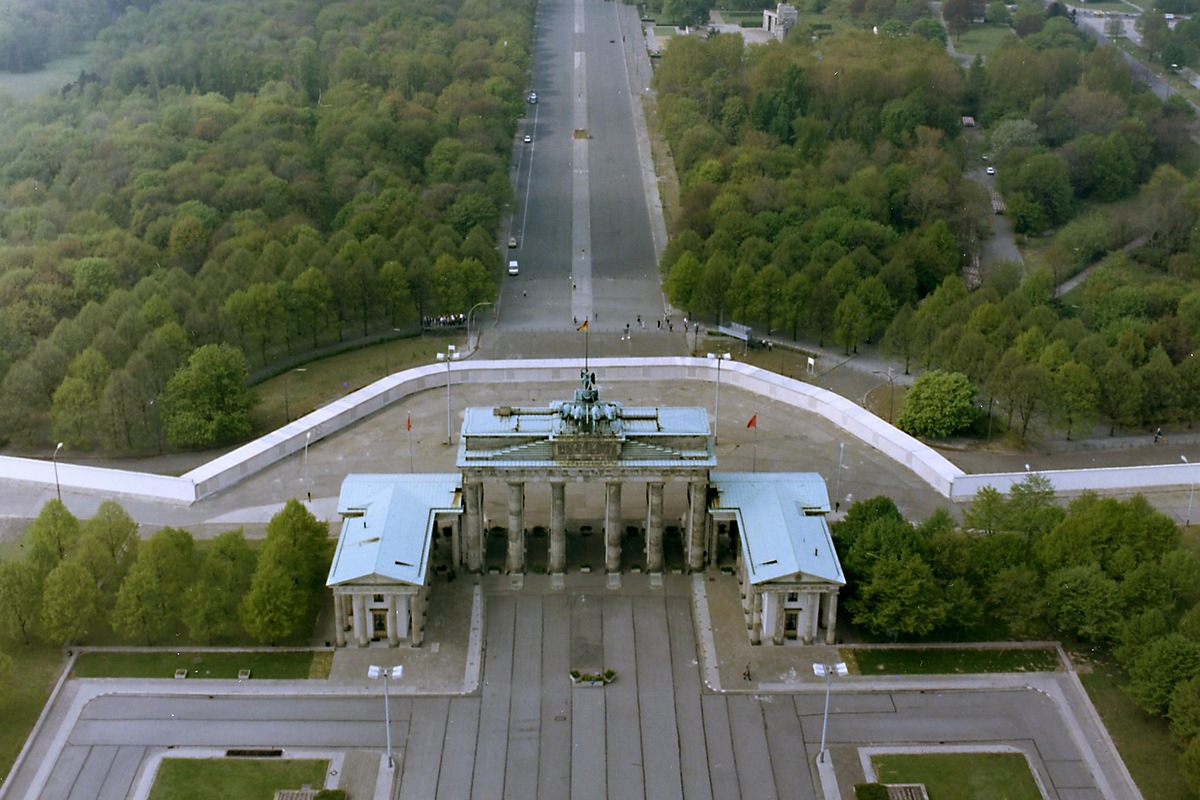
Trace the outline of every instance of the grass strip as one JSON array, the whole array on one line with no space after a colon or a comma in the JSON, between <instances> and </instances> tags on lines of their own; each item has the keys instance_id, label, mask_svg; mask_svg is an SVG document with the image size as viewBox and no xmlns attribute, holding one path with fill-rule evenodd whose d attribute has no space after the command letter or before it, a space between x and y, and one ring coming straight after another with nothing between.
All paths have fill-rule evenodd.
<instances>
[{"instance_id":1,"label":"grass strip","mask_svg":"<svg viewBox=\"0 0 1200 800\"><path fill-rule=\"evenodd\" d=\"M1056 671L1059 666L1056 652L1049 648L1020 648L1002 649L980 648L960 648L900 649L886 648L882 649L856 649L851 651L862 675L914 674L964 674Z\"/></svg>"},{"instance_id":2,"label":"grass strip","mask_svg":"<svg viewBox=\"0 0 1200 800\"><path fill-rule=\"evenodd\" d=\"M275 791L282 789L299 789L305 784L315 787L323 787L328 762L323 760L199 759L170 758L162 760L148 800L227 800L232 797L241 800L272 800Z\"/></svg>"},{"instance_id":3,"label":"grass strip","mask_svg":"<svg viewBox=\"0 0 1200 800\"><path fill-rule=\"evenodd\" d=\"M114 651L85 653L77 659L73 674L77 678L173 678L179 669L187 669L189 679L236 679L240 670L250 669L252 679L308 679L312 667L313 653L306 651L272 652L178 651L134 652Z\"/></svg>"},{"instance_id":4,"label":"grass strip","mask_svg":"<svg viewBox=\"0 0 1200 800\"><path fill-rule=\"evenodd\" d=\"M880 755L872 758L880 781L886 783L918 783L926 786L930 800L1042 800L1042 795L1023 755L1016 753L937 753Z\"/></svg>"}]
</instances>

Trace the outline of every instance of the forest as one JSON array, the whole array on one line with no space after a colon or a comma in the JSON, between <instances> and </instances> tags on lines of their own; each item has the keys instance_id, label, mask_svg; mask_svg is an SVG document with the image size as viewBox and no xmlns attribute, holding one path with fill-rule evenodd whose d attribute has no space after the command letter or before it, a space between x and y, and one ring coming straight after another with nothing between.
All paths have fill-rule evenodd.
<instances>
[{"instance_id":1,"label":"forest","mask_svg":"<svg viewBox=\"0 0 1200 800\"><path fill-rule=\"evenodd\" d=\"M937 368L966 375L988 415L1022 439L1034 430L1087 431L1101 423L1111 431L1195 420L1200 389L1200 366L1191 355L1200 336L1200 244L1192 234L1198 211L1192 109L1177 96L1162 102L1133 79L1116 49L1097 48L1052 6L1030 23L1028 6L1017 13L1026 23L988 57L961 69L936 38L855 31L817 39L793 32L783 43L745 49L736 34L672 42L655 76L659 122L670 141L681 183L681 208L662 266L670 300L696 317L735 321L852 350L869 341L910 368ZM979 179L985 156L1026 254L1026 264L992 264L978 289L964 278L991 232L991 196ZM1084 286L1061 297L1059 283L1097 262ZM868 23L882 14L869 5L860 14ZM963 115L978 120L979 129L963 127Z\"/></svg>"},{"instance_id":2,"label":"forest","mask_svg":"<svg viewBox=\"0 0 1200 800\"><path fill-rule=\"evenodd\" d=\"M173 424L163 418L183 389L167 385L200 348L221 346L223 374L269 371L281 358L381 331L417 330L424 315L461 312L493 295L500 267L494 236L501 213L512 204L506 165L525 91L534 4L481 1L438 4L269 0L247 3L182 1L129 9L94 42L94 69L58 92L13 107L0 122L0 434L17 448L63 441L77 449L152 450L164 442L197 447L235 438L245 426Z\"/></svg>"}]
</instances>

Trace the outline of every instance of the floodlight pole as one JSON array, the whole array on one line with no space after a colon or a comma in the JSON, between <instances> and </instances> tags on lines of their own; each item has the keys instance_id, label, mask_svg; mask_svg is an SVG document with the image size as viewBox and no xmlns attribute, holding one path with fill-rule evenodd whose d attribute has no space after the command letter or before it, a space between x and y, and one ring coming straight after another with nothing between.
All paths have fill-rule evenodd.
<instances>
[{"instance_id":1,"label":"floodlight pole","mask_svg":"<svg viewBox=\"0 0 1200 800\"><path fill-rule=\"evenodd\" d=\"M448 345L446 353L437 353L437 359L446 361L447 375L446 387L447 393L447 429L446 445L453 445L452 430L452 412L451 389L451 362L455 356L456 350L455 345Z\"/></svg>"},{"instance_id":2,"label":"floodlight pole","mask_svg":"<svg viewBox=\"0 0 1200 800\"><path fill-rule=\"evenodd\" d=\"M398 679L402 676L403 666L383 667L371 665L368 670L369 677L374 678L382 677L384 685L385 715L385 735L389 769L394 768L393 752L390 727L390 703L388 687L389 677Z\"/></svg>"},{"instance_id":3,"label":"floodlight pole","mask_svg":"<svg viewBox=\"0 0 1200 800\"><path fill-rule=\"evenodd\" d=\"M59 442L56 447L53 456L53 461L56 489L56 495L59 502L61 503L61 487L59 479L59 474L57 464L57 459L59 452L64 446L64 442Z\"/></svg>"},{"instance_id":4,"label":"floodlight pole","mask_svg":"<svg viewBox=\"0 0 1200 800\"><path fill-rule=\"evenodd\" d=\"M1191 486L1188 505L1187 514L1185 522L1185 527L1190 527L1190 521L1193 505L1196 481L1195 481L1194 477L1191 482ZM1189 464L1187 457L1181 455L1181 459L1185 464Z\"/></svg>"},{"instance_id":5,"label":"floodlight pole","mask_svg":"<svg viewBox=\"0 0 1200 800\"><path fill-rule=\"evenodd\" d=\"M845 676L848 672L845 662L836 662L832 664L813 664L813 671L818 677L822 676L826 677L826 689L819 759L820 763L824 763L826 750L826 737L829 709L832 676L835 672L840 676Z\"/></svg>"},{"instance_id":6,"label":"floodlight pole","mask_svg":"<svg viewBox=\"0 0 1200 800\"><path fill-rule=\"evenodd\" d=\"M711 360L715 360L717 364L717 375L715 397L713 437L715 446L719 441L719 393L721 382L721 370L722 362L731 359L730 353L708 353L707 358Z\"/></svg>"}]
</instances>

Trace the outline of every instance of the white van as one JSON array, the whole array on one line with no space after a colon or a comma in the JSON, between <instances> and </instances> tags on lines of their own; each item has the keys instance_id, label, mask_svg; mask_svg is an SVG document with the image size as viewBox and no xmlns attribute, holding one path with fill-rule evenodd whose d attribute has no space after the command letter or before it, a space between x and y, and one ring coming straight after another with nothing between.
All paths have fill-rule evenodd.
<instances>
[{"instance_id":1,"label":"white van","mask_svg":"<svg viewBox=\"0 0 1200 800\"><path fill-rule=\"evenodd\" d=\"M514 260L511 260L508 262L507 273L510 276L515 276L519 274L519 268L518 261Z\"/></svg>"}]
</instances>

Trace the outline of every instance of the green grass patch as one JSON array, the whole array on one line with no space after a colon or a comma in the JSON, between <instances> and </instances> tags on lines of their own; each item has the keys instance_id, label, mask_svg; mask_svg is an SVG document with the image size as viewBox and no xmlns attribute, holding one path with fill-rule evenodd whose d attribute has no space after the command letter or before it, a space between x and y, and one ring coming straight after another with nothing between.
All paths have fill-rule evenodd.
<instances>
[{"instance_id":1,"label":"green grass patch","mask_svg":"<svg viewBox=\"0 0 1200 800\"><path fill-rule=\"evenodd\" d=\"M924 783L931 800L1042 800L1042 796L1023 755L1015 753L950 753L944 754L914 754L874 756L872 760L881 783Z\"/></svg>"},{"instance_id":2,"label":"green grass patch","mask_svg":"<svg viewBox=\"0 0 1200 800\"><path fill-rule=\"evenodd\" d=\"M858 649L847 652L852 654L862 675L894 674L964 674L1053 671L1059 666L1055 651L1047 648L975 649L964 648L906 649L889 649Z\"/></svg>"},{"instance_id":3,"label":"green grass patch","mask_svg":"<svg viewBox=\"0 0 1200 800\"><path fill-rule=\"evenodd\" d=\"M722 17L728 24L736 24L744 28L762 28L762 10L758 11L728 11L722 12Z\"/></svg>"},{"instance_id":4,"label":"green grass patch","mask_svg":"<svg viewBox=\"0 0 1200 800\"><path fill-rule=\"evenodd\" d=\"M9 679L0 686L0 759L0 782L6 777L38 718L56 681L62 661L62 653L59 648L35 644L25 645L6 639L0 649L13 659L14 667Z\"/></svg>"},{"instance_id":5,"label":"green grass patch","mask_svg":"<svg viewBox=\"0 0 1200 800\"><path fill-rule=\"evenodd\" d=\"M1010 25L986 24L971 25L961 36L953 39L954 48L959 53L966 55L983 55L985 58L1007 38L1015 35Z\"/></svg>"},{"instance_id":6,"label":"green grass patch","mask_svg":"<svg viewBox=\"0 0 1200 800\"><path fill-rule=\"evenodd\" d=\"M1120 687L1127 681L1122 671L1105 660L1094 660L1089 671L1081 671L1079 677L1145 800L1196 800L1197 795L1190 790L1178 771L1179 749L1170 739L1166 720L1146 713L1131 700Z\"/></svg>"},{"instance_id":7,"label":"green grass patch","mask_svg":"<svg viewBox=\"0 0 1200 800\"><path fill-rule=\"evenodd\" d=\"M199 759L183 759L173 758L162 760L149 796L150 800L226 800L233 797L242 800L271 800L277 789L297 789L306 784L316 787L323 787L328 762L321 760Z\"/></svg>"},{"instance_id":8,"label":"green grass patch","mask_svg":"<svg viewBox=\"0 0 1200 800\"><path fill-rule=\"evenodd\" d=\"M164 651L160 652L98 652L82 654L76 661L73 676L80 678L173 678L177 669L188 669L188 679L236 679L240 670L250 668L252 679L308 679L312 668L313 652L185 652Z\"/></svg>"},{"instance_id":9,"label":"green grass patch","mask_svg":"<svg viewBox=\"0 0 1200 800\"><path fill-rule=\"evenodd\" d=\"M452 330L441 336L435 334L397 339L332 355L284 372L254 386L260 400L250 414L256 436L275 429L312 411L391 374L418 366L435 363L437 353L445 351L447 343L462 349L465 345L465 330ZM490 307L478 308L473 317L473 328L490 324Z\"/></svg>"}]
</instances>

